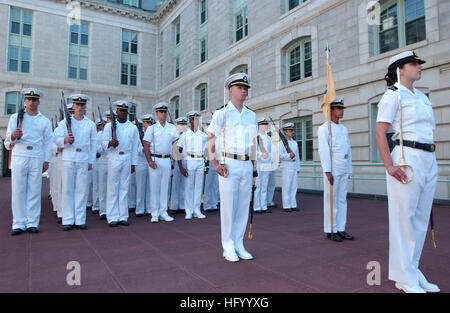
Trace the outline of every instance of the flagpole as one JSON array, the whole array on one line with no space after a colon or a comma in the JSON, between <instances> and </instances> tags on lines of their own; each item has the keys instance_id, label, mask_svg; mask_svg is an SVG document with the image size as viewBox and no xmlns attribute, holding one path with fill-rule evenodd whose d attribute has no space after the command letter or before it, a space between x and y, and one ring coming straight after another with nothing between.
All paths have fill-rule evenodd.
<instances>
[{"instance_id":1,"label":"flagpole","mask_svg":"<svg viewBox=\"0 0 450 313\"><path fill-rule=\"evenodd\" d=\"M327 114L328 129L329 135L329 145L330 161L330 165L331 177L332 175L332 170L333 166L332 165L332 141L331 120L331 105L328 109ZM330 219L331 233L333 233L333 186L331 182L329 182L330 188ZM326 47L327 69L327 74L328 76L329 60L329 48L328 43L327 41ZM328 78L327 76L327 80L328 82ZM328 90L328 85L327 88Z\"/></svg>"}]
</instances>

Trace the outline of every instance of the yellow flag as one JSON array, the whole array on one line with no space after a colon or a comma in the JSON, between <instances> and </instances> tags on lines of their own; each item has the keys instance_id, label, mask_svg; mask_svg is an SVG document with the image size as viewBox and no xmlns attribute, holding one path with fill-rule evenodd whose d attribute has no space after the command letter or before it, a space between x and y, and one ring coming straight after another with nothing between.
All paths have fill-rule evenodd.
<instances>
[{"instance_id":1,"label":"yellow flag","mask_svg":"<svg viewBox=\"0 0 450 313\"><path fill-rule=\"evenodd\" d=\"M329 120L328 119L328 113L331 102L333 102L336 98L336 94L333 77L332 74L330 65L328 59L327 60L327 85L326 89L324 93L323 101L321 107L322 112L324 113L325 119Z\"/></svg>"}]
</instances>

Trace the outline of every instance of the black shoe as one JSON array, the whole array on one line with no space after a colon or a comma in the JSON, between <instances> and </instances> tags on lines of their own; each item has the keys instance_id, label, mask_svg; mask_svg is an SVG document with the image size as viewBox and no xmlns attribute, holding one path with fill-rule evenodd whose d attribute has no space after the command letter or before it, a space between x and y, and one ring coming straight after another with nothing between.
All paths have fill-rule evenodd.
<instances>
[{"instance_id":1,"label":"black shoe","mask_svg":"<svg viewBox=\"0 0 450 313\"><path fill-rule=\"evenodd\" d=\"M88 206L87 205L86 210L92 210L92 206Z\"/></svg>"},{"instance_id":2,"label":"black shoe","mask_svg":"<svg viewBox=\"0 0 450 313\"><path fill-rule=\"evenodd\" d=\"M119 221L118 223L119 225L128 226L130 225L128 221Z\"/></svg>"},{"instance_id":3,"label":"black shoe","mask_svg":"<svg viewBox=\"0 0 450 313\"><path fill-rule=\"evenodd\" d=\"M37 228L35 227L30 227L25 231L32 233L37 233L39 232Z\"/></svg>"},{"instance_id":4,"label":"black shoe","mask_svg":"<svg viewBox=\"0 0 450 313\"><path fill-rule=\"evenodd\" d=\"M340 242L342 242L342 240L340 236L336 233L327 233L327 238L333 241Z\"/></svg>"},{"instance_id":5,"label":"black shoe","mask_svg":"<svg viewBox=\"0 0 450 313\"><path fill-rule=\"evenodd\" d=\"M118 226L118 222L112 222L108 224L110 225L108 226L113 227L117 227Z\"/></svg>"},{"instance_id":6,"label":"black shoe","mask_svg":"<svg viewBox=\"0 0 450 313\"><path fill-rule=\"evenodd\" d=\"M273 212L269 209L262 211L264 213L271 213Z\"/></svg>"},{"instance_id":7,"label":"black shoe","mask_svg":"<svg viewBox=\"0 0 450 313\"><path fill-rule=\"evenodd\" d=\"M292 211L289 207L288 209L284 209L285 212L291 212Z\"/></svg>"},{"instance_id":8,"label":"black shoe","mask_svg":"<svg viewBox=\"0 0 450 313\"><path fill-rule=\"evenodd\" d=\"M99 210L92 210L93 215L94 214L98 214L99 212Z\"/></svg>"},{"instance_id":9,"label":"black shoe","mask_svg":"<svg viewBox=\"0 0 450 313\"><path fill-rule=\"evenodd\" d=\"M292 211L300 211L296 206L295 208L291 208Z\"/></svg>"},{"instance_id":10,"label":"black shoe","mask_svg":"<svg viewBox=\"0 0 450 313\"><path fill-rule=\"evenodd\" d=\"M144 214L135 214L137 215L135 216L139 218L144 216Z\"/></svg>"},{"instance_id":11,"label":"black shoe","mask_svg":"<svg viewBox=\"0 0 450 313\"><path fill-rule=\"evenodd\" d=\"M130 212L135 212L136 208L129 208L129 212L132 213Z\"/></svg>"},{"instance_id":12,"label":"black shoe","mask_svg":"<svg viewBox=\"0 0 450 313\"><path fill-rule=\"evenodd\" d=\"M72 229L72 225L63 225L63 231L68 231Z\"/></svg>"},{"instance_id":13,"label":"black shoe","mask_svg":"<svg viewBox=\"0 0 450 313\"><path fill-rule=\"evenodd\" d=\"M12 233L10 234L13 236L20 234L24 232L24 230L20 229L13 229Z\"/></svg>"},{"instance_id":14,"label":"black shoe","mask_svg":"<svg viewBox=\"0 0 450 313\"><path fill-rule=\"evenodd\" d=\"M76 227L83 230L87 229L87 228L86 224L81 224L83 225L77 225Z\"/></svg>"},{"instance_id":15,"label":"black shoe","mask_svg":"<svg viewBox=\"0 0 450 313\"><path fill-rule=\"evenodd\" d=\"M260 211L254 211L255 214L261 214L263 212L259 210Z\"/></svg>"},{"instance_id":16,"label":"black shoe","mask_svg":"<svg viewBox=\"0 0 450 313\"><path fill-rule=\"evenodd\" d=\"M101 220L105 220L106 219L106 215L101 215L99 219Z\"/></svg>"},{"instance_id":17,"label":"black shoe","mask_svg":"<svg viewBox=\"0 0 450 313\"><path fill-rule=\"evenodd\" d=\"M60 217L58 218L57 219L57 223L60 224L62 223L62 218Z\"/></svg>"},{"instance_id":18,"label":"black shoe","mask_svg":"<svg viewBox=\"0 0 450 313\"><path fill-rule=\"evenodd\" d=\"M147 212L146 211L145 216L151 216L151 213Z\"/></svg>"},{"instance_id":19,"label":"black shoe","mask_svg":"<svg viewBox=\"0 0 450 313\"><path fill-rule=\"evenodd\" d=\"M354 240L354 236L349 234L344 231L342 232L337 232L337 233L342 239L349 240Z\"/></svg>"}]
</instances>

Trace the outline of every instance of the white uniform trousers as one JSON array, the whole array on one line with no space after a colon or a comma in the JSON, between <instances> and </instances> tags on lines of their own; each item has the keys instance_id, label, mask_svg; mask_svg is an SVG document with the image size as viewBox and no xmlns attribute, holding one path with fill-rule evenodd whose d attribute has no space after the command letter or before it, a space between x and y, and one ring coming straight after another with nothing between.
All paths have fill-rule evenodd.
<instances>
[{"instance_id":1,"label":"white uniform trousers","mask_svg":"<svg viewBox=\"0 0 450 313\"><path fill-rule=\"evenodd\" d=\"M268 204L273 202L273 200L276 184L276 170L272 171L270 171L269 174L267 189L267 194L266 203Z\"/></svg>"},{"instance_id":2,"label":"white uniform trousers","mask_svg":"<svg viewBox=\"0 0 450 313\"><path fill-rule=\"evenodd\" d=\"M217 208L217 205L219 201L218 193L219 191L219 183L218 176L219 176L212 165L210 165L208 172L208 174L206 174L205 183L204 200L203 198L204 204L203 206L205 211L209 210L213 210Z\"/></svg>"},{"instance_id":3,"label":"white uniform trousers","mask_svg":"<svg viewBox=\"0 0 450 313\"><path fill-rule=\"evenodd\" d=\"M129 208L136 208L136 172L130 174L130 178L128 196L128 204Z\"/></svg>"},{"instance_id":4,"label":"white uniform trousers","mask_svg":"<svg viewBox=\"0 0 450 313\"><path fill-rule=\"evenodd\" d=\"M87 201L86 205L90 207L93 207L93 187L94 171L92 170L90 171L88 171L88 175L87 190ZM95 165L96 164L93 164L93 169Z\"/></svg>"},{"instance_id":5,"label":"white uniform trousers","mask_svg":"<svg viewBox=\"0 0 450 313\"><path fill-rule=\"evenodd\" d=\"M425 239L438 176L436 159L434 153L408 147L404 147L405 162L413 167L414 174L412 181L406 184L400 183L387 173L387 184L389 215L389 279L403 284L413 286L419 284L418 276L419 275L419 262ZM399 160L399 146L396 146L391 154L394 163Z\"/></svg>"},{"instance_id":6,"label":"white uniform trousers","mask_svg":"<svg viewBox=\"0 0 450 313\"><path fill-rule=\"evenodd\" d=\"M151 195L150 200L151 198L150 214L151 212L152 217L158 217L167 214L168 202L169 189L169 185L171 170L171 162L170 158L154 158L157 165L156 169L149 168L150 185Z\"/></svg>"},{"instance_id":7,"label":"white uniform trousers","mask_svg":"<svg viewBox=\"0 0 450 313\"><path fill-rule=\"evenodd\" d=\"M186 215L191 215L194 213L200 213L201 202L202 198L203 183L204 171L204 159L194 159L192 160L186 160L186 165L188 173L185 184L185 197L184 195L185 203L185 207Z\"/></svg>"},{"instance_id":8,"label":"white uniform trousers","mask_svg":"<svg viewBox=\"0 0 450 313\"><path fill-rule=\"evenodd\" d=\"M12 229L20 229L25 230L30 227L38 227L40 221L41 207L42 173L43 160L39 158L36 158L17 156L12 157L11 170L11 175L12 193L11 201L13 220Z\"/></svg>"},{"instance_id":9,"label":"white uniform trousers","mask_svg":"<svg viewBox=\"0 0 450 313\"><path fill-rule=\"evenodd\" d=\"M243 240L248 220L253 176L253 166L251 161L241 161L227 158L226 163L228 167L228 176L225 178L219 175L219 186L221 202L221 208L220 212L221 220L221 240L224 253L231 253L236 250L244 250Z\"/></svg>"},{"instance_id":10,"label":"white uniform trousers","mask_svg":"<svg viewBox=\"0 0 450 313\"><path fill-rule=\"evenodd\" d=\"M106 214L108 223L128 220L128 196L131 168L131 160L124 160L108 159L108 169L106 209Z\"/></svg>"},{"instance_id":11,"label":"white uniform trousers","mask_svg":"<svg viewBox=\"0 0 450 313\"><path fill-rule=\"evenodd\" d=\"M57 209L55 205L53 205L53 195L54 197L56 187L55 182L56 166L55 162L56 160L56 156L52 156L49 166L49 167L47 171L50 182L49 183L49 194L51 197L53 209L54 212L57 212Z\"/></svg>"},{"instance_id":12,"label":"white uniform trousers","mask_svg":"<svg viewBox=\"0 0 450 313\"><path fill-rule=\"evenodd\" d=\"M66 161L62 160L62 225L81 225L86 224L86 214L87 194L87 190L86 186L88 182L88 162L78 162Z\"/></svg>"},{"instance_id":13,"label":"white uniform trousers","mask_svg":"<svg viewBox=\"0 0 450 313\"><path fill-rule=\"evenodd\" d=\"M150 195L151 189L150 191L149 171L149 167L148 163L139 163L136 167L136 173L135 177L136 181L136 214L150 213Z\"/></svg>"},{"instance_id":14,"label":"white uniform trousers","mask_svg":"<svg viewBox=\"0 0 450 313\"><path fill-rule=\"evenodd\" d=\"M264 171L258 170L258 177L256 177L256 187L253 206L254 206L254 211L266 211L267 209L267 195L268 185L270 173L269 171Z\"/></svg>"},{"instance_id":15,"label":"white uniform trousers","mask_svg":"<svg viewBox=\"0 0 450 313\"><path fill-rule=\"evenodd\" d=\"M175 161L173 172L172 182L171 186L170 207L171 210L185 210L185 191L186 179L181 173L179 169L178 163ZM182 160L183 167L186 169L186 161Z\"/></svg>"},{"instance_id":16,"label":"white uniform trousers","mask_svg":"<svg viewBox=\"0 0 450 313\"><path fill-rule=\"evenodd\" d=\"M282 197L283 209L297 208L296 194L297 194L298 185L297 170L294 168L282 168Z\"/></svg>"},{"instance_id":17,"label":"white uniform trousers","mask_svg":"<svg viewBox=\"0 0 450 313\"><path fill-rule=\"evenodd\" d=\"M92 191L92 198L93 196L92 205L92 210L94 211L98 211L99 209L99 184L98 179L99 173L99 169L97 161L93 166L92 173L93 171L93 179L92 184L93 182Z\"/></svg>"},{"instance_id":18,"label":"white uniform trousers","mask_svg":"<svg viewBox=\"0 0 450 313\"><path fill-rule=\"evenodd\" d=\"M98 183L97 191L98 189L98 205L99 215L102 216L106 215L107 200L107 193L108 171L108 167L107 163L103 162L97 162L96 165L97 169Z\"/></svg>"},{"instance_id":19,"label":"white uniform trousers","mask_svg":"<svg viewBox=\"0 0 450 313\"><path fill-rule=\"evenodd\" d=\"M61 170L62 162L61 158L62 154L61 153L57 153L59 154L54 158L54 162L52 165L52 176L51 181L53 181L54 187L53 186L52 197L52 202L54 210L56 210L58 218L62 218L62 168Z\"/></svg>"},{"instance_id":20,"label":"white uniform trousers","mask_svg":"<svg viewBox=\"0 0 450 313\"><path fill-rule=\"evenodd\" d=\"M349 174L343 174L339 175L333 175L333 233L345 231L347 215L347 201L348 179ZM324 233L331 233L330 208L330 185L328 180L325 174L323 174L324 188L324 206L323 204L324 212Z\"/></svg>"}]
</instances>

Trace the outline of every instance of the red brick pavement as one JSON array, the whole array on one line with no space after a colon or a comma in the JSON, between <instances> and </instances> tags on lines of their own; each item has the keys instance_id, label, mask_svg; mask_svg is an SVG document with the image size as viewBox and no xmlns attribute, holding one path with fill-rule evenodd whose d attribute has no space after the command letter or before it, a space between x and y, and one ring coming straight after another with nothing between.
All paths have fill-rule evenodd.
<instances>
[{"instance_id":1,"label":"red brick pavement","mask_svg":"<svg viewBox=\"0 0 450 313\"><path fill-rule=\"evenodd\" d=\"M325 239L323 232L322 196L302 194L297 195L300 212L283 212L279 207L270 214L254 215L253 240L245 239L246 248L255 256L254 260L229 263L222 257L219 212L206 213L207 219L185 220L183 215L175 215L175 222L150 223L150 217L138 218L131 214L129 227L111 228L95 214L87 213L87 230L74 230L63 233L61 225L56 223L51 204L46 195L48 187L45 179L41 221L38 234L25 233L18 236L11 236L10 178L0 178L0 288L0 292L87 292L218 293L226 292L239 293L309 293L345 292L352 293L385 293L398 292L387 277L388 257L388 228L387 205L385 201L349 199L347 231L355 235L356 240L338 243ZM435 206L435 223L438 249L432 250L428 236L422 255L421 268L430 281L438 283L442 292L450 292L450 208L443 206ZM381 286L368 286L366 278L369 272L366 268L369 261L378 261L381 265ZM69 261L77 261L81 266L81 286L69 286L65 280L70 271L66 268ZM280 206L280 195L276 193L276 201Z\"/></svg>"}]
</instances>

